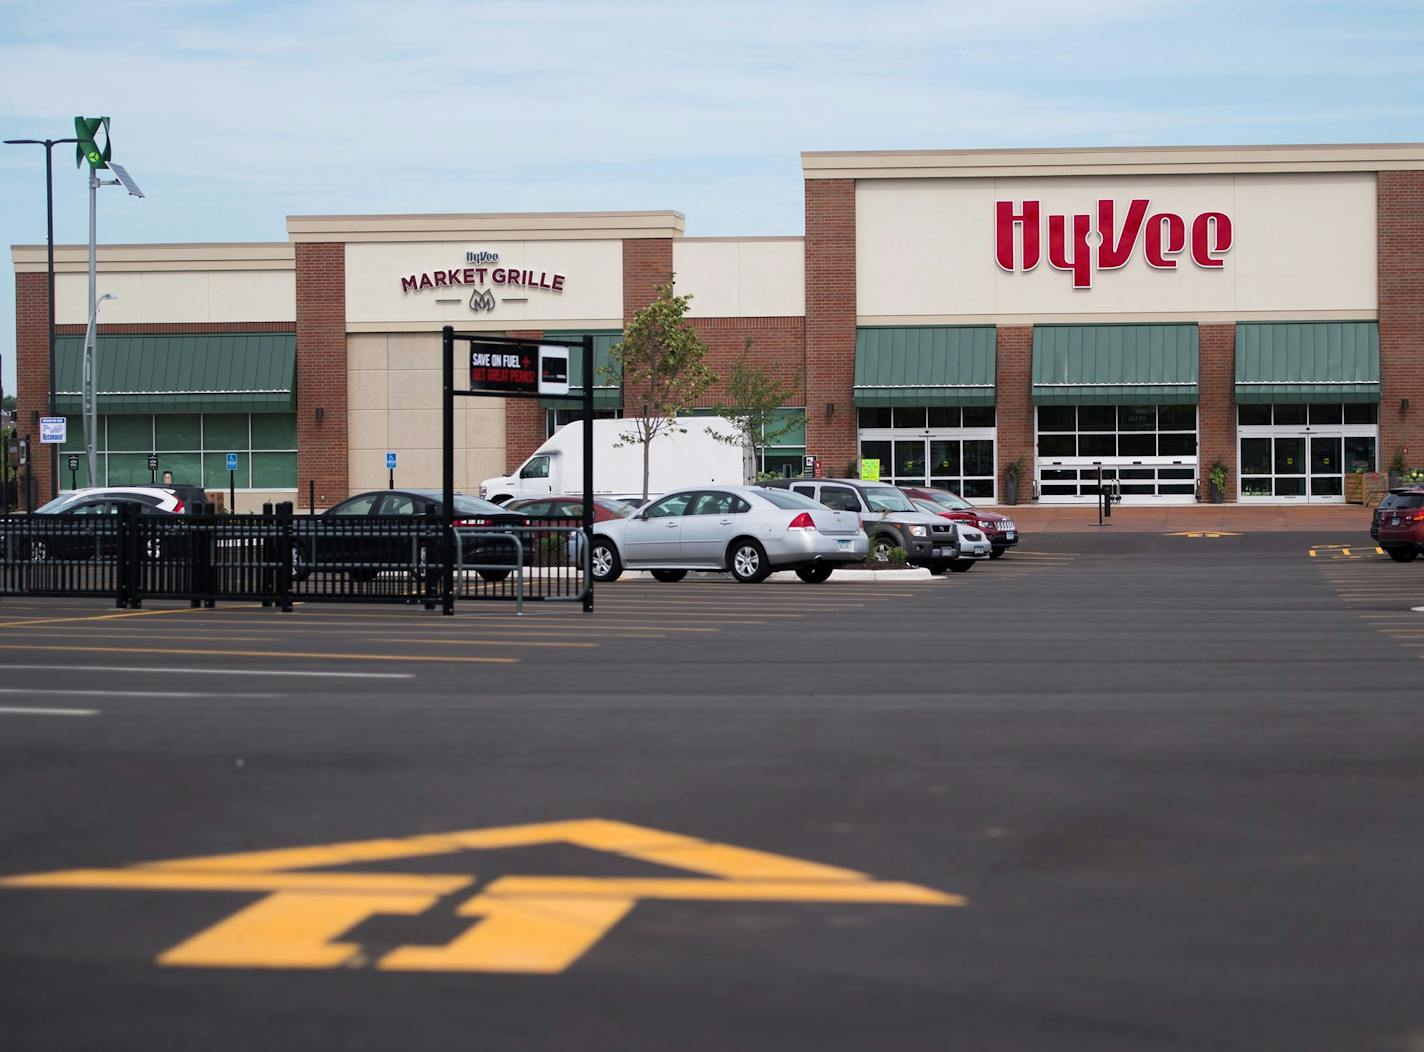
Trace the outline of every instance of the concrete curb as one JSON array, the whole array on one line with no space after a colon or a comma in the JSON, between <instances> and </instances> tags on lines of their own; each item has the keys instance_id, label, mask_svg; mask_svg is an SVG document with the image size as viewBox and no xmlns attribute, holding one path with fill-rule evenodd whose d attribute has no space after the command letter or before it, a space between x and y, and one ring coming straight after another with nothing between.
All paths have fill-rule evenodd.
<instances>
[{"instance_id":1,"label":"concrete curb","mask_svg":"<svg viewBox=\"0 0 1424 1052\"><path fill-rule=\"evenodd\" d=\"M943 579L947 574L937 578L924 568L893 571L855 570L837 568L824 584L925 583ZM806 584L792 571L777 571L768 576L763 583ZM688 577L717 578L730 578L725 572L691 571ZM646 571L625 571L624 576L652 580L651 575Z\"/></svg>"}]
</instances>

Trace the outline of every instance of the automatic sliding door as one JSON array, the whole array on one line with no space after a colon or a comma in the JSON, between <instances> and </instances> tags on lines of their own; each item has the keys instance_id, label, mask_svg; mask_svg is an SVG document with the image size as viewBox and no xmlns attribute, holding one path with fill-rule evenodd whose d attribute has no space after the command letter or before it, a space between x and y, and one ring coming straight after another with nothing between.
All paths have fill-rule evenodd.
<instances>
[{"instance_id":1,"label":"automatic sliding door","mask_svg":"<svg viewBox=\"0 0 1424 1052\"><path fill-rule=\"evenodd\" d=\"M1342 437L1311 436L1310 441L1310 497L1315 498L1343 498Z\"/></svg>"},{"instance_id":2,"label":"automatic sliding door","mask_svg":"<svg viewBox=\"0 0 1424 1052\"><path fill-rule=\"evenodd\" d=\"M1275 478L1274 495L1278 497L1304 497L1306 493L1306 437L1277 437L1273 439L1273 466Z\"/></svg>"}]
</instances>

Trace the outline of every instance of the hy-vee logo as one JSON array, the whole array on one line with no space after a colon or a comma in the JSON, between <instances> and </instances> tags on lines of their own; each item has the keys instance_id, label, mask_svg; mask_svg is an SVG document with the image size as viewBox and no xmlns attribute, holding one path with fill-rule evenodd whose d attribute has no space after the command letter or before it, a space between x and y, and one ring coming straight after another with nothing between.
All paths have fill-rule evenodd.
<instances>
[{"instance_id":1,"label":"hy-vee logo","mask_svg":"<svg viewBox=\"0 0 1424 1052\"><path fill-rule=\"evenodd\" d=\"M1189 222L1180 214L1162 211L1149 214L1150 200L1133 198L1119 228L1114 200L1098 200L1096 222L1091 214L1043 214L1038 200L996 202L996 262L1005 272L1032 271L1041 262L1044 221L1046 217L1048 263L1055 269L1071 272L1074 289L1091 289L1095 271L1120 269L1129 262L1141 242L1147 264L1155 269L1176 270L1179 256L1189 248L1192 261L1199 267L1210 271L1224 268L1224 255L1231 248L1233 235L1231 218L1221 211L1201 212Z\"/></svg>"}]
</instances>

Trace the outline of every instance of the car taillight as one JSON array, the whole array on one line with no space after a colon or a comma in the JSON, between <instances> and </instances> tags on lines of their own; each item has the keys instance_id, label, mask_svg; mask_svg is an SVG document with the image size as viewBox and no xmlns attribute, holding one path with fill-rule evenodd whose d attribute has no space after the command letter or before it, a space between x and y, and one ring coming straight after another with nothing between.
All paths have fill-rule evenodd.
<instances>
[{"instance_id":1,"label":"car taillight","mask_svg":"<svg viewBox=\"0 0 1424 1052\"><path fill-rule=\"evenodd\" d=\"M817 528L809 512L802 512L795 517L788 525L788 530L808 530L815 531Z\"/></svg>"},{"instance_id":2,"label":"car taillight","mask_svg":"<svg viewBox=\"0 0 1424 1052\"><path fill-rule=\"evenodd\" d=\"M483 518L477 518L473 519L463 519L455 520L453 524L456 527L471 527L486 526L490 524L490 520Z\"/></svg>"},{"instance_id":3,"label":"car taillight","mask_svg":"<svg viewBox=\"0 0 1424 1052\"><path fill-rule=\"evenodd\" d=\"M175 498L175 506L173 510L173 514L183 514L185 506L183 502Z\"/></svg>"}]
</instances>

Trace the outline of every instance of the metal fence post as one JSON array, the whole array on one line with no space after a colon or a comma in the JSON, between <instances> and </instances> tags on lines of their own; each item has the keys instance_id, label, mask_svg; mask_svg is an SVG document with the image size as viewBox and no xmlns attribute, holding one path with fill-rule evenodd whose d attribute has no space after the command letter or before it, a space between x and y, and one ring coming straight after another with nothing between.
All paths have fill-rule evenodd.
<instances>
[{"instance_id":1,"label":"metal fence post","mask_svg":"<svg viewBox=\"0 0 1424 1052\"><path fill-rule=\"evenodd\" d=\"M263 522L258 532L261 543L256 546L256 551L259 562L260 576L260 587L263 608L271 608L277 588L275 572L275 556L267 543L267 527L272 524L274 515L273 505L270 501L263 503L261 511Z\"/></svg>"},{"instance_id":2,"label":"metal fence post","mask_svg":"<svg viewBox=\"0 0 1424 1052\"><path fill-rule=\"evenodd\" d=\"M139 608L141 604L139 596L140 556L138 504L124 501L120 506L117 543L118 559L118 588L117 607Z\"/></svg>"},{"instance_id":3,"label":"metal fence post","mask_svg":"<svg viewBox=\"0 0 1424 1052\"><path fill-rule=\"evenodd\" d=\"M276 509L279 539L276 576L278 602L282 611L289 613L293 610L292 597L292 568L291 553L293 549L293 503L284 501L277 504Z\"/></svg>"}]
</instances>

